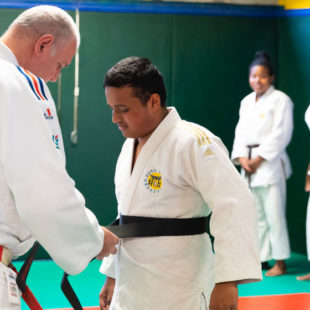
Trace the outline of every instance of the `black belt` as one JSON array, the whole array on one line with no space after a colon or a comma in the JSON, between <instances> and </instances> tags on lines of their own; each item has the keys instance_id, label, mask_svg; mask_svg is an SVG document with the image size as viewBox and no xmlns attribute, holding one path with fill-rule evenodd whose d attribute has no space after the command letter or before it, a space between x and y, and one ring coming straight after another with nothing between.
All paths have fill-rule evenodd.
<instances>
[{"instance_id":1,"label":"black belt","mask_svg":"<svg viewBox=\"0 0 310 310\"><path fill-rule=\"evenodd\" d=\"M208 222L207 221L207 217L193 218L161 218L145 217L135 216L119 215L121 217L107 227L108 229L120 238L154 237L157 236L170 236L193 235L202 234L206 232Z\"/></svg>"},{"instance_id":2,"label":"black belt","mask_svg":"<svg viewBox=\"0 0 310 310\"><path fill-rule=\"evenodd\" d=\"M20 270L17 275L16 282L18 286L22 293L24 293L26 289L26 280L28 276L29 271L36 254L37 251L40 245L39 244L36 240L35 242Z\"/></svg>"},{"instance_id":3,"label":"black belt","mask_svg":"<svg viewBox=\"0 0 310 310\"><path fill-rule=\"evenodd\" d=\"M178 219L172 218L158 218L134 216L119 215L121 217L106 227L108 229L120 238L154 237L155 236L170 236L193 235L201 234L205 233L208 226L208 217ZM79 310L83 309L73 289L68 280L68 274L65 273L61 285L62 290L72 306L74 310Z\"/></svg>"},{"instance_id":4,"label":"black belt","mask_svg":"<svg viewBox=\"0 0 310 310\"><path fill-rule=\"evenodd\" d=\"M252 144L254 145L247 145L248 151L248 159L251 159L252 155L252 149L255 148L259 147L261 145L257 144Z\"/></svg>"},{"instance_id":5,"label":"black belt","mask_svg":"<svg viewBox=\"0 0 310 310\"><path fill-rule=\"evenodd\" d=\"M29 288L26 284L26 280L37 251L39 247L39 243L36 241L33 246L29 254L17 275L16 282L18 286L22 293L22 297L31 310L43 310L39 303ZM13 265L9 266L17 272L17 271Z\"/></svg>"},{"instance_id":6,"label":"black belt","mask_svg":"<svg viewBox=\"0 0 310 310\"><path fill-rule=\"evenodd\" d=\"M248 151L248 159L252 159L252 149L255 148L259 147L261 145L257 144L252 144L254 145L247 145ZM248 184L250 187L251 183L251 173L247 172L246 171L246 175L248 179Z\"/></svg>"}]
</instances>

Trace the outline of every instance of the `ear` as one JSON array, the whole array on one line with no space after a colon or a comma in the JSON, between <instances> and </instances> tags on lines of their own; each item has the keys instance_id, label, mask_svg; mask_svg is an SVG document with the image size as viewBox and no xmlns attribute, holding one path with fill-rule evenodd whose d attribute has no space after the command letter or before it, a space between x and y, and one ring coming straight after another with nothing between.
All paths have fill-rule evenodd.
<instances>
[{"instance_id":1,"label":"ear","mask_svg":"<svg viewBox=\"0 0 310 310\"><path fill-rule=\"evenodd\" d=\"M161 108L161 100L160 96L156 93L153 93L150 97L149 101L148 101L150 104L151 109L156 112L157 111Z\"/></svg>"},{"instance_id":2,"label":"ear","mask_svg":"<svg viewBox=\"0 0 310 310\"><path fill-rule=\"evenodd\" d=\"M35 41L34 51L36 56L40 56L45 54L48 53L50 54L54 40L54 36L51 34L45 34L38 38L36 42Z\"/></svg>"}]
</instances>

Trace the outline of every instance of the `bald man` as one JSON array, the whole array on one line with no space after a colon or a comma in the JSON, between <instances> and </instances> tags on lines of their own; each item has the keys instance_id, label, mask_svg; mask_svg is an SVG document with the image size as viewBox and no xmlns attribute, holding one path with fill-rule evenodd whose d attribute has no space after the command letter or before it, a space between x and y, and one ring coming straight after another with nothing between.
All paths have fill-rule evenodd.
<instances>
[{"instance_id":1,"label":"bald man","mask_svg":"<svg viewBox=\"0 0 310 310\"><path fill-rule=\"evenodd\" d=\"M102 258L116 251L117 237L99 225L95 215L85 207L85 201L82 195L75 187L75 183L66 172L63 142L55 106L46 82L55 82L62 68L70 64L80 41L80 36L74 21L65 11L53 6L39 6L27 10L17 17L0 39L0 262L0 309L20 309L20 299L15 280L16 274L8 267L12 259L24 254L31 248L35 240L39 241L57 264L69 274L76 274L82 271L93 257Z\"/></svg>"}]
</instances>

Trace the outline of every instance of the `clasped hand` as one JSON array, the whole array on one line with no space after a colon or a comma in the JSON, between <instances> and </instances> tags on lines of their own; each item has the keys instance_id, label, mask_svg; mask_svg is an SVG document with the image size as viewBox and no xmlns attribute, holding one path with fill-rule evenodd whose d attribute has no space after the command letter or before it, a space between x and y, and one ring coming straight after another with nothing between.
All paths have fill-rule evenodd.
<instances>
[{"instance_id":1,"label":"clasped hand","mask_svg":"<svg viewBox=\"0 0 310 310\"><path fill-rule=\"evenodd\" d=\"M253 159L248 159L244 157L240 157L239 160L240 163L242 167L247 173L252 174L256 172L257 170L261 165L265 159L260 156L258 156Z\"/></svg>"},{"instance_id":2,"label":"clasped hand","mask_svg":"<svg viewBox=\"0 0 310 310\"><path fill-rule=\"evenodd\" d=\"M111 254L115 254L117 250L116 245L118 244L119 240L119 238L114 234L106 228L102 226L101 228L104 232L104 243L101 252L95 257L99 260L102 260L103 258L108 256Z\"/></svg>"}]
</instances>

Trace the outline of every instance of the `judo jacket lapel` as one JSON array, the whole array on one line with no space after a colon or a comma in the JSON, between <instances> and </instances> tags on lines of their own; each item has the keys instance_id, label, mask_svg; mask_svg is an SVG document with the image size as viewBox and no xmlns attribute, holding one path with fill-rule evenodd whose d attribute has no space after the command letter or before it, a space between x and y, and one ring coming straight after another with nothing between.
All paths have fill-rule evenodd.
<instances>
[{"instance_id":1,"label":"judo jacket lapel","mask_svg":"<svg viewBox=\"0 0 310 310\"><path fill-rule=\"evenodd\" d=\"M128 179L124 183L126 188L123 188L123 193L125 193L121 198L121 208L120 212L125 215L130 215L130 208L133 203L134 195L138 189L139 182L142 182L143 177L143 173L147 164L153 155L164 140L169 134L169 133L177 124L181 119L177 111L173 108L168 108L169 112L167 116L165 117L152 134L141 150L131 174L128 175ZM134 141L135 140L131 139L130 155L128 156L131 160L126 163L130 166L126 168L126 173L131 170L132 165L132 161L134 149Z\"/></svg>"}]
</instances>

